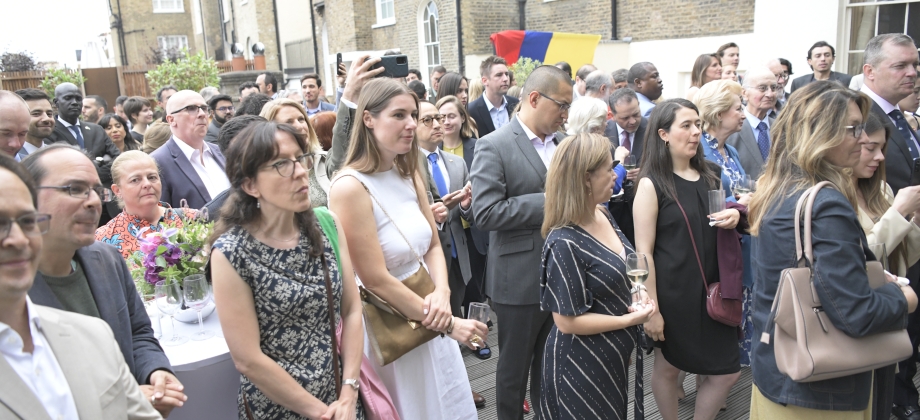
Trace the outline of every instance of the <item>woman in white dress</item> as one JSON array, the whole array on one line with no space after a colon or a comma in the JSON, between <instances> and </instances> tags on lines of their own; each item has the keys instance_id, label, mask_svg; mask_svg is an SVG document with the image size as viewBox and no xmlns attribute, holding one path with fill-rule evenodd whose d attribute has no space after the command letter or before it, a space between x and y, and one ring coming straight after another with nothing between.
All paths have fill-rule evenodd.
<instances>
[{"instance_id":1,"label":"woman in white dress","mask_svg":"<svg viewBox=\"0 0 920 420\"><path fill-rule=\"evenodd\" d=\"M466 371L456 340L472 348L472 341L485 340L488 329L482 322L451 317L446 264L423 183L417 172L419 147L415 138L419 101L405 84L392 79L375 79L364 86L358 101L354 127L344 168L337 174L330 191L330 207L340 218L359 283L391 304L411 319L420 320L425 327L443 334L418 347L386 366L372 362L377 373L385 384L402 419L471 419L477 416ZM418 270L419 264L417 256L421 256L435 284L435 291L426 297L418 296L400 282ZM374 361L369 342L365 339L365 354Z\"/></svg>"}]
</instances>

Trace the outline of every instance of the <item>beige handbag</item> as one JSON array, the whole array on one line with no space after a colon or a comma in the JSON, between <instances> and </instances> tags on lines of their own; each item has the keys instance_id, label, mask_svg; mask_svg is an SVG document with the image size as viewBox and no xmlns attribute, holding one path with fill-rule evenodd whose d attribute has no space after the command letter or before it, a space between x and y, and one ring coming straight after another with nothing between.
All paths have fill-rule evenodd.
<instances>
[{"instance_id":1,"label":"beige handbag","mask_svg":"<svg viewBox=\"0 0 920 420\"><path fill-rule=\"evenodd\" d=\"M778 370L797 382L811 382L847 376L891 365L908 358L913 352L906 330L886 332L859 338L850 337L835 327L825 313L814 288L812 267L814 262L811 231L813 204L818 191L825 186L834 187L829 182L824 181L807 190L799 199L796 206L795 231L797 266L782 271L773 306L760 341L769 345L771 329L774 333L774 351ZM887 284L881 262L869 260L866 264L870 287L876 288ZM800 233L803 203L804 207L804 251Z\"/></svg>"}]
</instances>

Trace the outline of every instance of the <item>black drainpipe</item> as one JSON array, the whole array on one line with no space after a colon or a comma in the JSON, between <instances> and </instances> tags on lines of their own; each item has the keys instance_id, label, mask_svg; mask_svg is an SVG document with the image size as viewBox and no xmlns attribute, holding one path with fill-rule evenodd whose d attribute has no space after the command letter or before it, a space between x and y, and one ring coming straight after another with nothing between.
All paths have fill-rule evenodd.
<instances>
[{"instance_id":1,"label":"black drainpipe","mask_svg":"<svg viewBox=\"0 0 920 420\"><path fill-rule=\"evenodd\" d=\"M526 0L518 0L519 23L519 30L526 30L526 26L525 22L526 22L525 8Z\"/></svg>"},{"instance_id":2,"label":"black drainpipe","mask_svg":"<svg viewBox=\"0 0 920 420\"><path fill-rule=\"evenodd\" d=\"M617 21L617 0L611 0L611 32L612 30L611 36L611 40L615 40L618 39L617 32L618 32Z\"/></svg>"},{"instance_id":3,"label":"black drainpipe","mask_svg":"<svg viewBox=\"0 0 920 420\"><path fill-rule=\"evenodd\" d=\"M455 0L456 8L457 32L459 71L461 75L465 75L465 61L463 53L462 25L461 6L461 0Z\"/></svg>"},{"instance_id":4,"label":"black drainpipe","mask_svg":"<svg viewBox=\"0 0 920 420\"><path fill-rule=\"evenodd\" d=\"M280 37L278 21L277 0L272 0L274 20L276 35L276 43L278 50L278 61L279 69L282 73L282 78L286 87L286 81L284 81L284 77L282 60L282 56L281 54L282 50L282 46L280 42ZM281 90L276 87L276 91Z\"/></svg>"},{"instance_id":5,"label":"black drainpipe","mask_svg":"<svg viewBox=\"0 0 920 420\"><path fill-rule=\"evenodd\" d=\"M316 25L315 12L314 7L313 0L309 1L311 20L311 35L313 47L314 59L314 67L313 72L317 74L322 74L319 72L318 61L319 61L318 52L316 30Z\"/></svg>"}]
</instances>

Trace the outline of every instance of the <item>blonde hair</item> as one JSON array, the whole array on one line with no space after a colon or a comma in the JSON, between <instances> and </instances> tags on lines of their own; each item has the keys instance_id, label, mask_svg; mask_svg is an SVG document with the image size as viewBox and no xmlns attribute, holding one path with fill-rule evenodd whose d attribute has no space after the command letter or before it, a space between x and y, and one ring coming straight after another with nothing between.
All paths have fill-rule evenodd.
<instances>
[{"instance_id":1,"label":"blonde hair","mask_svg":"<svg viewBox=\"0 0 920 420\"><path fill-rule=\"evenodd\" d=\"M156 121L147 128L144 138L144 143L142 148L143 152L149 154L156 150L164 144L171 138L172 134L170 127L168 124L161 121Z\"/></svg>"},{"instance_id":2,"label":"blonde hair","mask_svg":"<svg viewBox=\"0 0 920 420\"><path fill-rule=\"evenodd\" d=\"M699 89L694 98L693 103L697 106L703 125L702 127L703 131L710 132L721 125L720 115L730 110L733 104L735 98L741 98L742 90L741 85L736 82L729 80L716 80L707 83Z\"/></svg>"},{"instance_id":3,"label":"blonde hair","mask_svg":"<svg viewBox=\"0 0 920 420\"><path fill-rule=\"evenodd\" d=\"M782 201L796 192L806 189L822 181L830 181L848 200L854 209L858 208L851 168L835 166L824 158L828 152L844 143L847 136L846 130L849 103L854 103L859 107L864 121L870 110L871 99L864 94L832 81L815 81L796 91L791 97L770 130L771 146L763 174L758 181L758 189L749 206L749 217L752 235L757 236L769 209L776 209Z\"/></svg>"},{"instance_id":4,"label":"blonde hair","mask_svg":"<svg viewBox=\"0 0 920 420\"><path fill-rule=\"evenodd\" d=\"M605 126L608 109L607 104L603 101L599 99L591 97L583 97L572 104L568 114L568 125L567 134L572 135L591 132L592 129Z\"/></svg>"},{"instance_id":5,"label":"blonde hair","mask_svg":"<svg viewBox=\"0 0 920 420\"><path fill-rule=\"evenodd\" d=\"M558 146L553 156L546 178L544 217L541 232L544 238L553 230L584 221L591 214L586 212L589 200L589 191L586 184L587 177L596 170L611 170L611 168L602 166L611 155L611 144L607 138L601 135L582 132L565 138Z\"/></svg>"},{"instance_id":6,"label":"blonde hair","mask_svg":"<svg viewBox=\"0 0 920 420\"><path fill-rule=\"evenodd\" d=\"M141 162L150 163L156 170L159 175L159 169L155 159L154 159L146 153L138 150L130 150L122 153L114 160L111 166L111 173L114 185L121 187L120 182L124 175L123 170L125 165L131 162ZM119 208L123 208L124 204L123 200L120 196L116 196L116 198Z\"/></svg>"},{"instance_id":7,"label":"blonde hair","mask_svg":"<svg viewBox=\"0 0 920 420\"><path fill-rule=\"evenodd\" d=\"M348 151L346 155L345 166L362 173L374 173L379 170L381 157L373 131L364 124L363 117L365 112L376 118L384 111L394 97L405 95L411 97L417 109L419 108L419 100L406 84L390 78L377 78L365 85L362 89L357 106ZM417 137L414 136L409 152L396 157L395 164L402 178L411 178L415 182L415 174L418 168L418 159L419 149ZM417 114L409 117L417 119Z\"/></svg>"},{"instance_id":8,"label":"blonde hair","mask_svg":"<svg viewBox=\"0 0 920 420\"><path fill-rule=\"evenodd\" d=\"M303 116L308 127L308 132L306 136L309 149L314 152L323 150L313 126L313 124L306 111L301 104L293 100L285 98L279 98L266 103L262 109L259 115L269 121L273 121L282 108L288 106L297 109Z\"/></svg>"},{"instance_id":9,"label":"blonde hair","mask_svg":"<svg viewBox=\"0 0 920 420\"><path fill-rule=\"evenodd\" d=\"M456 96L449 95L438 100L435 106L440 112L440 108L448 103L454 105L460 115L464 121L461 126L460 133L461 139L466 139L474 136L474 130L475 122L469 115L467 109Z\"/></svg>"},{"instance_id":10,"label":"blonde hair","mask_svg":"<svg viewBox=\"0 0 920 420\"><path fill-rule=\"evenodd\" d=\"M483 95L484 90L484 86L480 78L474 78L469 81L468 94L469 97L467 101L471 103Z\"/></svg>"}]
</instances>

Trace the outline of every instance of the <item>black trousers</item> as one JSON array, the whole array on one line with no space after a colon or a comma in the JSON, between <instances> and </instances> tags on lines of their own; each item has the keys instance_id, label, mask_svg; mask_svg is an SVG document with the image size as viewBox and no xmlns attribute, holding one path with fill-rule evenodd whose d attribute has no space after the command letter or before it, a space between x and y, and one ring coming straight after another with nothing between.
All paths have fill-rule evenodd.
<instances>
[{"instance_id":1,"label":"black trousers","mask_svg":"<svg viewBox=\"0 0 920 420\"><path fill-rule=\"evenodd\" d=\"M485 302L486 298L484 291L484 286L485 272L487 257L478 252L475 246L470 229L465 229L471 272L471 278L466 286L465 293L462 303L463 308L468 312L469 303L474 302Z\"/></svg>"},{"instance_id":2,"label":"black trousers","mask_svg":"<svg viewBox=\"0 0 920 420\"><path fill-rule=\"evenodd\" d=\"M553 324L552 313L540 311L540 304L526 305L506 305L493 302L492 307L499 321L498 341L500 350L496 373L496 400L498 420L522 420L527 381L530 376L530 403L536 419L542 418L539 412L540 391L542 380L542 362L546 340Z\"/></svg>"},{"instance_id":3,"label":"black trousers","mask_svg":"<svg viewBox=\"0 0 920 420\"><path fill-rule=\"evenodd\" d=\"M918 391L912 380L917 372L917 364L920 360L917 348L920 343L920 311L916 311L910 315L909 313L907 330L913 350L912 356L906 360L898 363L898 373L894 376L893 395L893 403L902 406L918 406ZM908 269L907 277L914 292L920 294L920 264L916 264Z\"/></svg>"}]
</instances>

